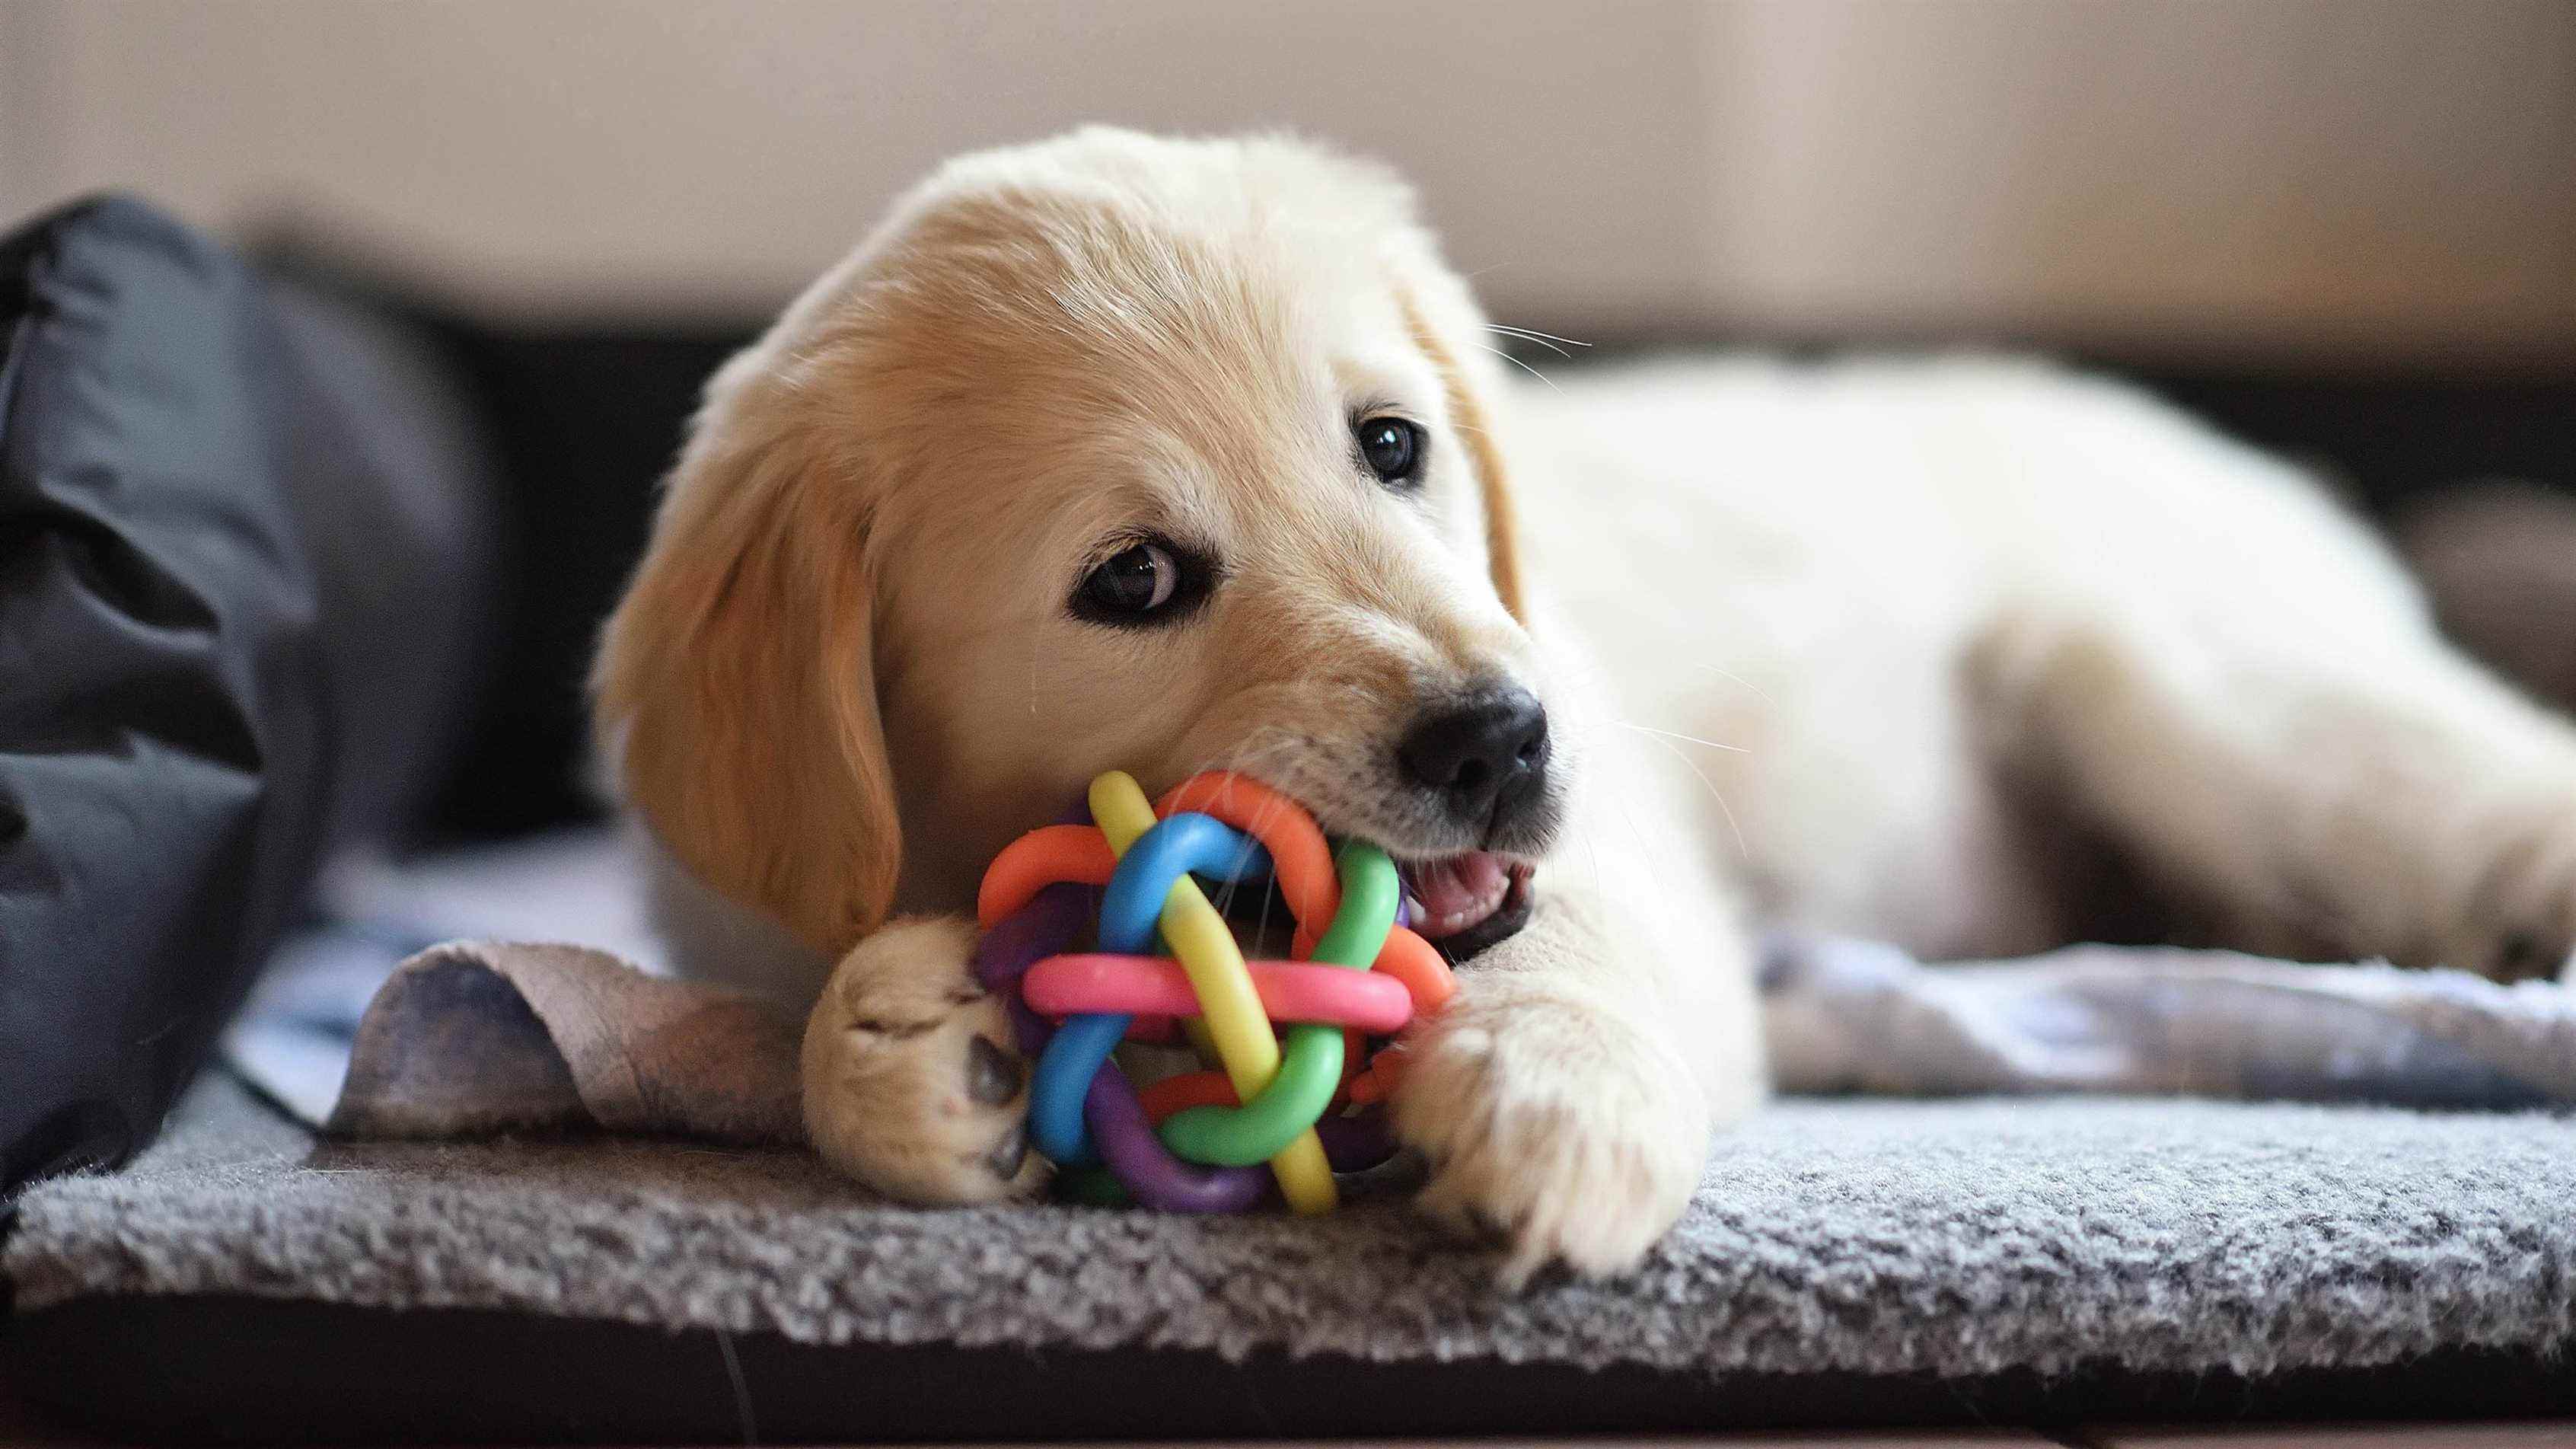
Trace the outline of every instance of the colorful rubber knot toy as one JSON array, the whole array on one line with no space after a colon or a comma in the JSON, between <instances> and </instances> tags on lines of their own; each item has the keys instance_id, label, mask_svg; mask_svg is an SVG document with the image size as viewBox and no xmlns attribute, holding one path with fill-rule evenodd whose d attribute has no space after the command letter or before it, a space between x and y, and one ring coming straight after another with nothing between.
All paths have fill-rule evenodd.
<instances>
[{"instance_id":1,"label":"colorful rubber knot toy","mask_svg":"<svg viewBox=\"0 0 2576 1449\"><path fill-rule=\"evenodd\" d=\"M1455 982L1437 950L1403 924L1399 872L1381 848L1350 840L1333 849L1308 813L1281 793L1240 774L1199 774L1151 804L1131 776L1111 770L1090 783L1090 823L1045 826L1019 838L997 856L981 881L976 976L1009 1001L1021 1050L1035 1058L1028 1133L1074 1197L1189 1212L1241 1211L1259 1201L1273 1178L1292 1211L1320 1213L1336 1205L1335 1171L1362 1171L1392 1154L1382 1109L1402 1060L1401 1050L1368 1051L1448 1000ZM1278 888L1296 925L1291 961L1248 961L1199 881ZM1210 1068L1133 1088L1111 1054L1126 1039L1192 1042Z\"/></svg>"}]
</instances>

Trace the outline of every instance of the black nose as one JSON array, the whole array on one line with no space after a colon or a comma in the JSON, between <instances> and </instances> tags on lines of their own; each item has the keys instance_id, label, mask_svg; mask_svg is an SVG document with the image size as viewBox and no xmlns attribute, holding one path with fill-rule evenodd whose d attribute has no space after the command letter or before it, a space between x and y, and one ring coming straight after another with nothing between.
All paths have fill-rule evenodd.
<instances>
[{"instance_id":1,"label":"black nose","mask_svg":"<svg viewBox=\"0 0 2576 1449\"><path fill-rule=\"evenodd\" d=\"M1462 821L1503 824L1502 815L1538 797L1549 753L1547 714L1538 699L1526 689L1510 687L1443 703L1420 716L1396 749L1405 773L1418 784L1438 793L1447 812Z\"/></svg>"}]
</instances>

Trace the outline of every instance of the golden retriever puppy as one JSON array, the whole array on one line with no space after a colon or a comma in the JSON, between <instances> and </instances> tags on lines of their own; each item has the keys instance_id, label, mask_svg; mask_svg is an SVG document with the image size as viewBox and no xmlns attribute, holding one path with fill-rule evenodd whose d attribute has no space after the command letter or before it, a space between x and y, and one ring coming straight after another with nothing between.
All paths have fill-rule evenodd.
<instances>
[{"instance_id":1,"label":"golden retriever puppy","mask_svg":"<svg viewBox=\"0 0 2576 1449\"><path fill-rule=\"evenodd\" d=\"M1432 1168L1421 1204L1442 1220L1507 1241L1506 1269L1619 1270L1671 1225L1699 1181L1713 1131L1756 1106L1764 1074L1744 915L1883 936L1932 954L2037 948L2089 929L2103 879L2235 944L2531 970L2576 937L2576 740L2439 645L2401 572L2291 471L2128 393L2028 366L1958 362L1813 370L1705 361L1508 387L1474 303L1388 173L1287 139L1176 141L1094 130L950 164L714 378L630 591L608 625L595 684L601 730L628 799L665 852L677 950L693 969L812 1004L803 1065L814 1142L856 1179L925 1204L1020 1196L1043 1180L1022 1136L1025 1074L1000 1007L969 979L974 885L991 854L1117 767L1155 790L1209 766L1247 770L1307 802L1328 831L1376 840L1401 861L1421 926L1466 964L1454 1006L1418 1034L1393 1120Z\"/></svg>"}]
</instances>

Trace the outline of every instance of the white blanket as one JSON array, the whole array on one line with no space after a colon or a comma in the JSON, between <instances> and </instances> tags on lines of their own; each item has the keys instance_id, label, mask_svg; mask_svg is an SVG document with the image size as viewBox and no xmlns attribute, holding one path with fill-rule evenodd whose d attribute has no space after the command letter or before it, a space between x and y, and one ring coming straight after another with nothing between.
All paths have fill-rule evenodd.
<instances>
[{"instance_id":1,"label":"white blanket","mask_svg":"<svg viewBox=\"0 0 2576 1449\"><path fill-rule=\"evenodd\" d=\"M484 1125L525 1119L542 1096L548 1121L732 1138L796 1135L792 1043L800 1023L772 1019L722 993L674 982L631 980L627 963L650 952L639 905L616 841L605 831L507 846L418 865L340 874L328 896L338 921L285 952L226 1045L238 1070L317 1126L340 1104L342 1128L394 1135L471 1135ZM2383 965L2304 965L2213 951L2085 946L2016 961L1927 965L1886 944L1781 934L1766 944L1764 996L1774 1073L1785 1092L1958 1095L2088 1092L2361 1102L2482 1111L2576 1105L2576 993L2558 983L2493 984L2455 971L2399 971ZM501 944L419 951L442 938L544 934L611 951ZM380 990L407 955L416 963L395 994ZM542 1048L562 1063L532 1061L524 1048ZM778 1056L747 1076L744 1058Z\"/></svg>"},{"instance_id":2,"label":"white blanket","mask_svg":"<svg viewBox=\"0 0 2576 1449\"><path fill-rule=\"evenodd\" d=\"M1773 1068L1785 1092L1920 1095L2081 1092L2194 1095L2251 1099L2370 1102L2431 1108L2510 1110L2576 1103L2576 992L2554 981L2499 985L2455 970L2403 971L2382 964L2308 965L2217 951L2084 946L2018 960L1925 966L1894 946L1831 938L1780 936L1768 943L1763 977Z\"/></svg>"}]
</instances>

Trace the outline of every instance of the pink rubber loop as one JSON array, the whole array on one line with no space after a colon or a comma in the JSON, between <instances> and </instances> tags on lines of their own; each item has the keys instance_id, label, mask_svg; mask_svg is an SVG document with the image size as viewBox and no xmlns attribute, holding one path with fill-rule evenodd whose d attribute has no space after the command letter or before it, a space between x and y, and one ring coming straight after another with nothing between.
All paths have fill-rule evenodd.
<instances>
[{"instance_id":1,"label":"pink rubber loop","mask_svg":"<svg viewBox=\"0 0 2576 1449\"><path fill-rule=\"evenodd\" d=\"M1096 953L1056 955L1036 962L1022 979L1022 997L1031 1008L1050 1016L1096 1013L1173 1017L1196 1015L1198 1004L1182 966L1169 959ZM1266 1014L1273 1022L1330 1024L1386 1036L1398 1031L1412 1018L1413 1002L1403 983L1393 977L1336 966L1294 962L1254 961L1245 963Z\"/></svg>"}]
</instances>

